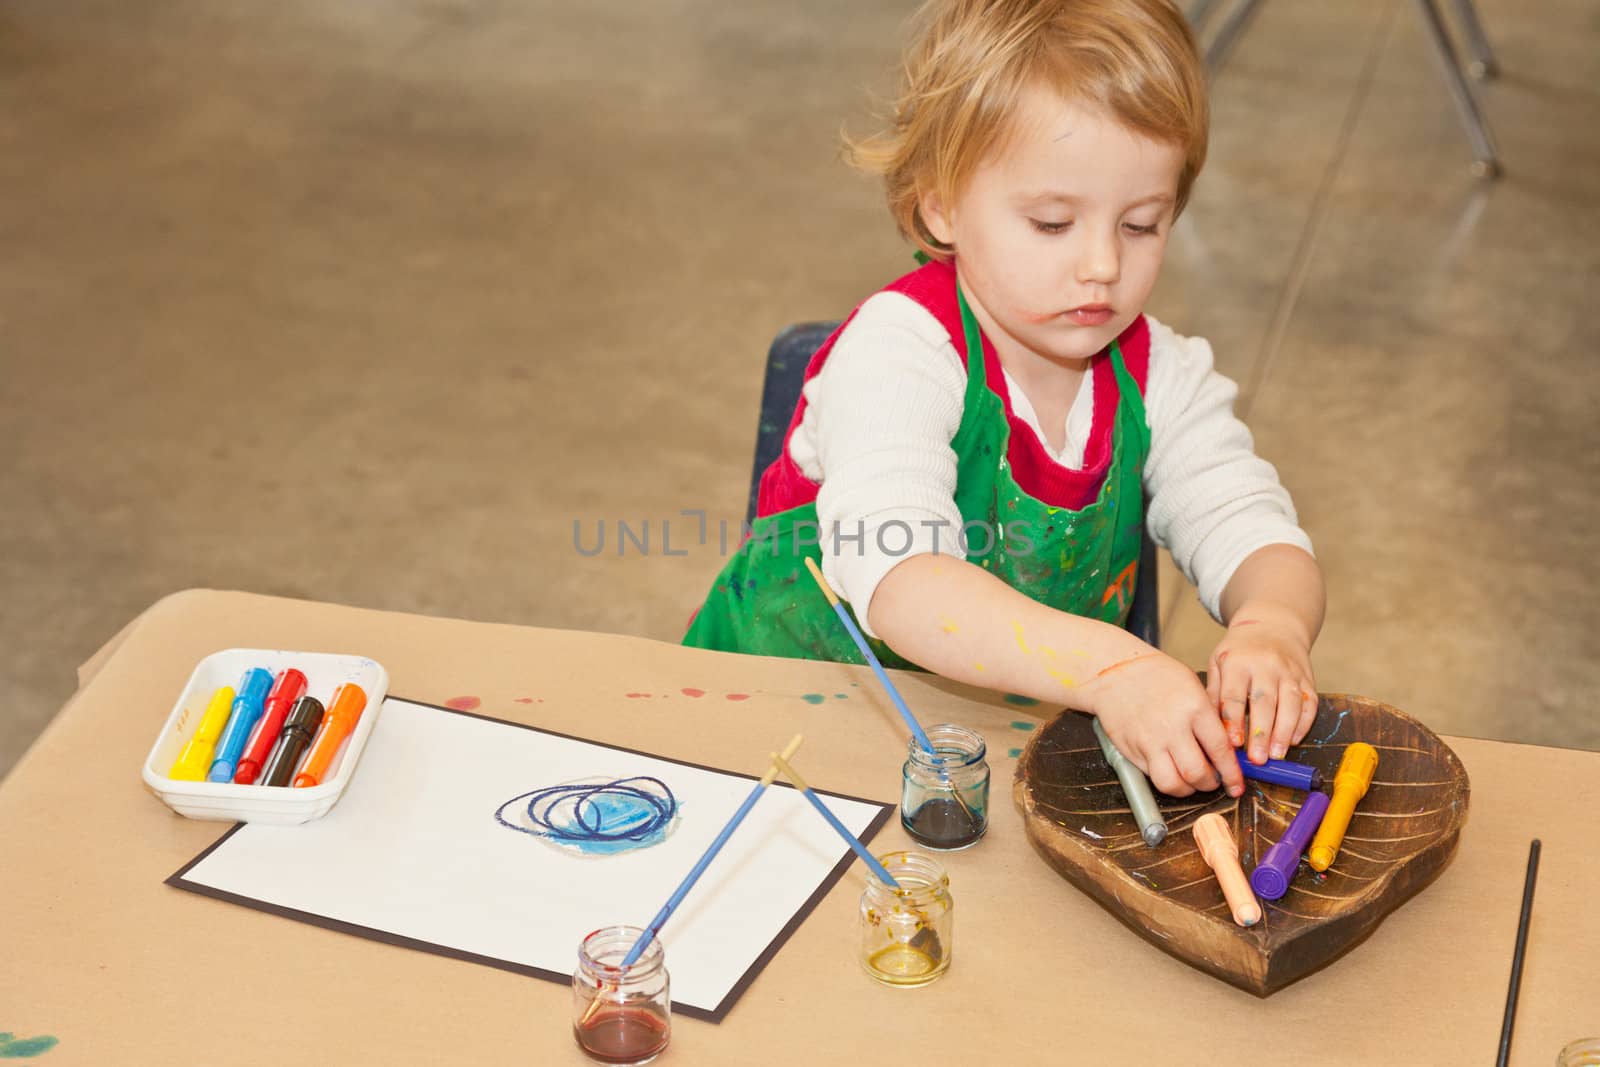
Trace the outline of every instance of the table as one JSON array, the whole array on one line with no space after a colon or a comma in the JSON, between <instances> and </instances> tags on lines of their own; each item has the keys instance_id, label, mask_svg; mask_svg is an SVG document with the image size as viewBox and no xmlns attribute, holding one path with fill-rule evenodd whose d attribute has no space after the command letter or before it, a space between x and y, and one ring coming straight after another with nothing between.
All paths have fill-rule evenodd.
<instances>
[{"instance_id":1,"label":"table","mask_svg":"<svg viewBox=\"0 0 1600 1067\"><path fill-rule=\"evenodd\" d=\"M902 724L865 667L735 656L627 637L429 618L199 589L159 600L80 669L80 688L0 787L0 906L6 962L0 977L0 1031L58 1037L43 1064L160 1062L578 1064L565 986L315 928L170 888L162 882L227 828L174 815L141 785L142 760L197 660L225 647L364 653L388 666L393 695L455 706L714 766L749 770L792 733L804 732L803 771L817 788L895 801L906 740ZM995 779L991 832L975 849L945 856L957 911L952 971L921 991L882 988L860 972L854 950L859 870L823 900L720 1026L679 1018L663 1064L837 1063L850 1058L897 1064L1220 1063L1233 1053L1270 1046L1275 1063L1428 1064L1492 1062L1501 1020L1529 838L1545 842L1511 1062L1546 1066L1565 1042L1600 1032L1600 906L1600 754L1450 737L1472 778L1472 809L1457 854L1438 879L1331 966L1262 1001L1165 956L1059 877L1031 849L1009 796L1014 756L1048 707L1024 708L939 678L904 675L904 693L925 722L962 721L987 737ZM910 845L896 821L873 842L876 852Z\"/></svg>"}]
</instances>

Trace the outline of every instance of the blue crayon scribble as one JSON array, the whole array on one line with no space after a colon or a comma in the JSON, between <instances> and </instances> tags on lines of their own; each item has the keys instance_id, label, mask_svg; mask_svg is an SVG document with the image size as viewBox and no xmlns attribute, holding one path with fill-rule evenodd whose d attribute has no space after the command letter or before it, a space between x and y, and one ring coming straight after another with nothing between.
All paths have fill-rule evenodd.
<instances>
[{"instance_id":1,"label":"blue crayon scribble","mask_svg":"<svg viewBox=\"0 0 1600 1067\"><path fill-rule=\"evenodd\" d=\"M1331 741L1339 732L1345 720L1351 712L1348 708L1338 713L1336 721L1333 727L1326 736L1316 739L1314 743L1319 744L1325 744Z\"/></svg>"},{"instance_id":2,"label":"blue crayon scribble","mask_svg":"<svg viewBox=\"0 0 1600 1067\"><path fill-rule=\"evenodd\" d=\"M681 807L670 788L662 781L648 775L607 781L593 780L566 783L521 794L503 803L495 813L497 823L584 855L610 855L654 845L665 839L675 826ZM526 800L525 810L516 813L520 818L516 823L507 819L507 810Z\"/></svg>"},{"instance_id":3,"label":"blue crayon scribble","mask_svg":"<svg viewBox=\"0 0 1600 1067\"><path fill-rule=\"evenodd\" d=\"M42 1054L52 1049L59 1043L59 1039L53 1036L41 1036L17 1040L11 1032L0 1032L0 1058L31 1058Z\"/></svg>"}]
</instances>

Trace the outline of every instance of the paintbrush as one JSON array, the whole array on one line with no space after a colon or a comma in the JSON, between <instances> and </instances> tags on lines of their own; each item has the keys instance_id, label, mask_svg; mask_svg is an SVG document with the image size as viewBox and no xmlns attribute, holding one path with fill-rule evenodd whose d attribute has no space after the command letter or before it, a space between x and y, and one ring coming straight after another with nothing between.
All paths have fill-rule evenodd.
<instances>
[{"instance_id":1,"label":"paintbrush","mask_svg":"<svg viewBox=\"0 0 1600 1067\"><path fill-rule=\"evenodd\" d=\"M833 813L791 765L782 753L769 753L772 761L795 786L879 880L891 888L900 889L899 884L882 865Z\"/></svg>"},{"instance_id":2,"label":"paintbrush","mask_svg":"<svg viewBox=\"0 0 1600 1067\"><path fill-rule=\"evenodd\" d=\"M1511 972L1497 1059L1497 1067L1505 1067L1508 1063L1521 977L1525 958L1528 933L1542 841L1534 838L1531 843Z\"/></svg>"},{"instance_id":3,"label":"paintbrush","mask_svg":"<svg viewBox=\"0 0 1600 1067\"><path fill-rule=\"evenodd\" d=\"M902 887L875 856L868 851L863 843L852 834L781 754L771 753L771 759L881 882L898 893L902 893ZM942 957L942 946L937 935L931 927L925 925L907 943L908 947L924 954L936 962ZM926 915L912 908L913 913L922 921L926 922Z\"/></svg>"},{"instance_id":4,"label":"paintbrush","mask_svg":"<svg viewBox=\"0 0 1600 1067\"><path fill-rule=\"evenodd\" d=\"M805 563L815 581L827 598L852 639L890 698L920 746L938 762L943 762L920 724L887 674L854 620L825 579L815 561L807 556ZM943 786L949 791L964 815L975 829L981 825L977 816L949 777L948 772L941 767L940 775Z\"/></svg>"},{"instance_id":5,"label":"paintbrush","mask_svg":"<svg viewBox=\"0 0 1600 1067\"><path fill-rule=\"evenodd\" d=\"M626 972L638 959L668 920L780 771L776 764L769 764L768 769L743 802L634 943L618 968L622 972ZM598 1009L604 992L600 989L578 1024L580 1028L588 1022ZM785 758L793 756L799 749L803 741L802 735L796 734L782 751Z\"/></svg>"}]
</instances>

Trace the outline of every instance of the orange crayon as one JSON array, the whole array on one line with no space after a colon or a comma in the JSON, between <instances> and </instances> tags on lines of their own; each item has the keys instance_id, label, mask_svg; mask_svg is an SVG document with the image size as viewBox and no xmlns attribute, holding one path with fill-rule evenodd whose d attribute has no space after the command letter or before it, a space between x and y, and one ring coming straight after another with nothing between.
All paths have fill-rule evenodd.
<instances>
[{"instance_id":1,"label":"orange crayon","mask_svg":"<svg viewBox=\"0 0 1600 1067\"><path fill-rule=\"evenodd\" d=\"M1237 925L1251 927L1262 918L1261 908L1240 865L1237 846L1226 822L1220 814L1210 813L1199 818L1194 825L1193 832L1197 847L1203 859L1213 869Z\"/></svg>"},{"instance_id":2,"label":"orange crayon","mask_svg":"<svg viewBox=\"0 0 1600 1067\"><path fill-rule=\"evenodd\" d=\"M352 683L345 683L336 690L327 706L320 729L304 764L292 783L297 788L316 786L323 781L332 762L346 738L352 733L365 707L367 699L364 690Z\"/></svg>"}]
</instances>

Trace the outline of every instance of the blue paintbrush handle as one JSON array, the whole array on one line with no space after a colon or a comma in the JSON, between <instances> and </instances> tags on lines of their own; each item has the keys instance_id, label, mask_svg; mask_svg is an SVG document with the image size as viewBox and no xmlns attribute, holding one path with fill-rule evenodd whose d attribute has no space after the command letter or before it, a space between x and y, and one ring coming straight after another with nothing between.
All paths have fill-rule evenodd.
<instances>
[{"instance_id":1,"label":"blue paintbrush handle","mask_svg":"<svg viewBox=\"0 0 1600 1067\"><path fill-rule=\"evenodd\" d=\"M806 788L802 793L856 854L884 884L899 889L899 884L883 866L843 824L812 789Z\"/></svg>"},{"instance_id":2,"label":"blue paintbrush handle","mask_svg":"<svg viewBox=\"0 0 1600 1067\"><path fill-rule=\"evenodd\" d=\"M908 707L868 644L865 638L843 605L839 603L834 605L836 612L860 651L884 688L919 744L926 752L933 753L934 749L928 737Z\"/></svg>"},{"instance_id":3,"label":"blue paintbrush handle","mask_svg":"<svg viewBox=\"0 0 1600 1067\"><path fill-rule=\"evenodd\" d=\"M766 783L758 782L741 806L731 818L634 944L622 962L621 969L627 969L633 965L701 876L756 803L766 788Z\"/></svg>"}]
</instances>

